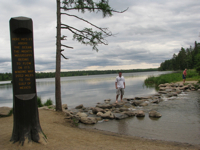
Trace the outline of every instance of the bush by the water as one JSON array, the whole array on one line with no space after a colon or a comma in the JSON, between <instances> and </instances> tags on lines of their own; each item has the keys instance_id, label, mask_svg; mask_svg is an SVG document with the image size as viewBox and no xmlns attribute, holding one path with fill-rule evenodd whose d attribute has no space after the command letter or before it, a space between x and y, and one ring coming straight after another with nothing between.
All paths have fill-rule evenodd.
<instances>
[{"instance_id":1,"label":"bush by the water","mask_svg":"<svg viewBox=\"0 0 200 150\"><path fill-rule=\"evenodd\" d=\"M37 97L37 101L38 107L43 107L43 105L40 97Z\"/></svg>"},{"instance_id":2,"label":"bush by the water","mask_svg":"<svg viewBox=\"0 0 200 150\"><path fill-rule=\"evenodd\" d=\"M44 106L48 106L53 105L53 103L51 99L47 99L47 100L44 104Z\"/></svg>"},{"instance_id":3,"label":"bush by the water","mask_svg":"<svg viewBox=\"0 0 200 150\"><path fill-rule=\"evenodd\" d=\"M157 86L160 84L175 82L181 81L183 80L182 77L182 71L179 72L167 74L163 74L157 77L151 76L147 78L144 82L146 86L154 85ZM200 80L200 76L198 74L195 70L188 70L187 72L186 81L189 80L189 81L192 80L196 80L196 81Z\"/></svg>"},{"instance_id":4,"label":"bush by the water","mask_svg":"<svg viewBox=\"0 0 200 150\"><path fill-rule=\"evenodd\" d=\"M37 97L37 101L38 107L48 106L53 105L53 101L51 99L47 99L47 101L43 104L40 97Z\"/></svg>"}]
</instances>

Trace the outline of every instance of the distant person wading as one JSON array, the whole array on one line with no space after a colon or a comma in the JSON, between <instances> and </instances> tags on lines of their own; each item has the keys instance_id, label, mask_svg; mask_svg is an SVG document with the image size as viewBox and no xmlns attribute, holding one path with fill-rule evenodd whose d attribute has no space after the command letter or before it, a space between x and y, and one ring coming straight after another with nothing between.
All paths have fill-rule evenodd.
<instances>
[{"instance_id":1,"label":"distant person wading","mask_svg":"<svg viewBox=\"0 0 200 150\"><path fill-rule=\"evenodd\" d=\"M183 78L183 83L185 83L187 73L187 69L186 68L183 72L183 76L182 74Z\"/></svg>"},{"instance_id":2,"label":"distant person wading","mask_svg":"<svg viewBox=\"0 0 200 150\"><path fill-rule=\"evenodd\" d=\"M119 74L116 78L115 82L116 92L116 103L118 103L118 99L119 95L121 95L120 99L121 97L121 102L123 102L122 98L123 100L123 98L125 86L125 80L123 76L122 77L122 72L119 72Z\"/></svg>"}]
</instances>

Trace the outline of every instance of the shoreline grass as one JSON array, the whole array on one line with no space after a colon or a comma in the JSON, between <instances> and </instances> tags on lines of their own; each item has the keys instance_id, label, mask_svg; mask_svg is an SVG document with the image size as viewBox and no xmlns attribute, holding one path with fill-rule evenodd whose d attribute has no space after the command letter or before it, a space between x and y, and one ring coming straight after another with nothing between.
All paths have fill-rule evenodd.
<instances>
[{"instance_id":1,"label":"shoreline grass","mask_svg":"<svg viewBox=\"0 0 200 150\"><path fill-rule=\"evenodd\" d=\"M163 74L157 77L151 76L149 76L146 80L145 78L144 84L149 87L150 86L158 86L160 84L169 83L183 81L182 76L182 71L177 72L168 74ZM200 83L200 75L194 70L188 70L187 72L186 81L199 81Z\"/></svg>"}]
</instances>

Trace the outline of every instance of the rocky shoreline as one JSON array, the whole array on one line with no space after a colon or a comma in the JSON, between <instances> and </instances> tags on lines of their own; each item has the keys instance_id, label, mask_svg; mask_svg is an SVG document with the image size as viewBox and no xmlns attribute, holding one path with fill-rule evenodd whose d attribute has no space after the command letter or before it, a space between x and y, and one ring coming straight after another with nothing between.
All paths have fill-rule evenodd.
<instances>
[{"instance_id":1,"label":"rocky shoreline","mask_svg":"<svg viewBox=\"0 0 200 150\"><path fill-rule=\"evenodd\" d=\"M63 111L65 113L66 117L65 119L71 119L74 123L78 123L80 122L86 124L95 124L99 122L103 122L108 121L111 119L116 119L118 120L126 118L135 116L138 117L145 117L146 113L145 111L140 108L144 108L149 105L158 105L166 98L172 97L176 97L177 96L183 92L198 91L200 92L200 83L192 84L168 83L165 83L167 84L163 84L159 85L159 89L158 93L151 96L145 97L124 98L122 102L115 103L111 103L111 99L105 99L103 103L99 103L94 107L84 107L82 104L75 107L76 108L68 109L67 103L62 105ZM0 107L0 115L1 117L5 116L9 116L8 115L12 109L13 108L5 107ZM162 116L158 111L154 110L150 110L147 112L149 117L155 118L159 118ZM50 105L52 106L47 106L41 107L38 109L43 109L55 111L55 105Z\"/></svg>"},{"instance_id":2,"label":"rocky shoreline","mask_svg":"<svg viewBox=\"0 0 200 150\"><path fill-rule=\"evenodd\" d=\"M198 91L200 91L200 84L196 83L197 84L193 84L171 83L165 83L167 84L163 84L159 85L159 89L158 93L151 96L145 97L124 98L122 102L115 103L115 102L111 103L112 99L105 99L103 103L99 103L94 107L85 107L81 104L72 109L68 109L67 104L63 104L63 111L66 115L66 119L71 119L74 123L78 123L80 122L86 124L95 124L99 122L103 122L108 121L111 119L116 119L118 120L126 118L135 116L138 117L145 117L145 116L147 112L149 117L155 118L159 118L162 116L158 111L154 110L148 110L150 111L146 112L140 108L144 108L149 105L159 105L165 98L176 97L183 92ZM56 106L46 107L48 106L40 108L38 109L54 109L55 107Z\"/></svg>"}]
</instances>

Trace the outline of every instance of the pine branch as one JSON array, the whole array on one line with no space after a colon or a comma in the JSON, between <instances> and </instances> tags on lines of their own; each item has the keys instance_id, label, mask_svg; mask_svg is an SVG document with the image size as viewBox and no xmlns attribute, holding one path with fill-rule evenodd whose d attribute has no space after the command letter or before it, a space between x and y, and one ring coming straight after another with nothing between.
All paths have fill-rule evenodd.
<instances>
[{"instance_id":1,"label":"pine branch","mask_svg":"<svg viewBox=\"0 0 200 150\"><path fill-rule=\"evenodd\" d=\"M73 47L68 46L61 44L61 46L65 46L64 47L73 49Z\"/></svg>"},{"instance_id":2,"label":"pine branch","mask_svg":"<svg viewBox=\"0 0 200 150\"><path fill-rule=\"evenodd\" d=\"M67 13L61 13L62 16L62 14L75 17L87 23L100 30L104 33L109 36L113 35L112 34L110 31L108 32L105 31L109 29L105 28L101 28L93 24L86 20L75 15L71 15ZM66 24L62 24L60 25L64 25Z\"/></svg>"},{"instance_id":3,"label":"pine branch","mask_svg":"<svg viewBox=\"0 0 200 150\"><path fill-rule=\"evenodd\" d=\"M67 58L66 58L61 52L61 54L64 59L69 59Z\"/></svg>"}]
</instances>

